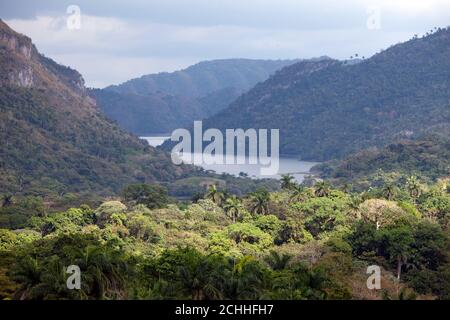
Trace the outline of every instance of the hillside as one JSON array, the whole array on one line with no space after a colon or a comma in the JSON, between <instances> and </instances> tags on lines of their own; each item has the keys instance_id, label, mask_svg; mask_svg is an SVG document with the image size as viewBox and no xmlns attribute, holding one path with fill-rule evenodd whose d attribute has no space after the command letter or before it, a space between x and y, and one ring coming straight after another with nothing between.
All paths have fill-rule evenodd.
<instances>
[{"instance_id":1,"label":"hillside","mask_svg":"<svg viewBox=\"0 0 450 320\"><path fill-rule=\"evenodd\" d=\"M421 179L427 181L431 181L450 175L450 142L448 137L427 136L414 141L406 140L391 144L383 148L374 148L366 149L350 155L341 160L335 160L318 165L313 170L317 172L321 177L340 185L350 183L362 187L366 187L371 186L381 172L395 176L403 175L404 177L417 176Z\"/></svg>"},{"instance_id":2,"label":"hillside","mask_svg":"<svg viewBox=\"0 0 450 320\"><path fill-rule=\"evenodd\" d=\"M227 60L217 60L201 62L184 70L168 73L153 74L130 80L120 85L90 91L101 109L108 117L117 121L120 126L138 135L147 135L157 133L167 133L177 128L190 125L193 121L205 118L212 115L225 108L241 94L248 90L258 83L265 80L276 71L287 65L292 64L296 60L264 60L231 59Z\"/></svg>"},{"instance_id":3,"label":"hillside","mask_svg":"<svg viewBox=\"0 0 450 320\"><path fill-rule=\"evenodd\" d=\"M4 23L0 21L0 173L0 192L23 193L45 195L51 193L63 194L67 192L94 192L98 194L110 194L119 190L126 184L140 182L170 181L186 176L194 171L192 167L173 165L169 155L150 147L144 142L122 130L103 116L87 93L81 75L76 71L60 65L38 53L30 39L13 31Z\"/></svg>"},{"instance_id":4,"label":"hillside","mask_svg":"<svg viewBox=\"0 0 450 320\"><path fill-rule=\"evenodd\" d=\"M239 98L226 109L204 121L204 127L221 128L280 128L280 143L281 153L297 155L306 160L326 160L343 156L351 152L372 146L382 146L402 138L415 138L429 132L434 132L450 121L450 29L440 29L432 34L422 38L414 38L407 42L396 45L370 58L354 64L331 60L320 62L300 62L283 69Z\"/></svg>"}]
</instances>

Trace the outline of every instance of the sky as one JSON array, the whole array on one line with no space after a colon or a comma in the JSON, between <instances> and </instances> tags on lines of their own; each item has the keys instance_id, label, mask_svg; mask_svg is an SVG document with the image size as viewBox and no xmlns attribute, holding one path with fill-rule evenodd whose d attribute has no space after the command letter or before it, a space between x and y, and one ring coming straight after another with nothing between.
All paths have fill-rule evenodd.
<instances>
[{"instance_id":1,"label":"sky","mask_svg":"<svg viewBox=\"0 0 450 320\"><path fill-rule=\"evenodd\" d=\"M84 76L87 86L98 87L121 83L129 79L152 73L175 71L204 60L232 58L273 59L302 59L326 55L338 59L346 59L355 54L368 57L394 44L408 40L415 34L421 35L435 27L442 27L450 25L450 0L317 0L313 1L289 0L131 0L124 1L106 0L18 0L12 1L0 0L0 18L17 31L31 37L40 52L60 63L76 69Z\"/></svg>"}]
</instances>

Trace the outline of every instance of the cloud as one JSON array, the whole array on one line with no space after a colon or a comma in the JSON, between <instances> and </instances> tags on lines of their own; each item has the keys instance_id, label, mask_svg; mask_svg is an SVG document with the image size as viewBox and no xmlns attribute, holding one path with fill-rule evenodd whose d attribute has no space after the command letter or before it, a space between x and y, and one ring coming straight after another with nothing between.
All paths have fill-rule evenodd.
<instances>
[{"instance_id":1,"label":"cloud","mask_svg":"<svg viewBox=\"0 0 450 320\"><path fill-rule=\"evenodd\" d=\"M102 86L125 81L132 77L160 71L172 71L206 59L229 58L262 58L269 59L292 58L304 58L327 55L337 58L346 58L355 53L368 56L395 43L406 40L416 33L423 33L435 26L443 26L450 21L450 2L441 0L398 0L394 1L382 0L303 1L295 0L242 0L238 3L230 0L186 0L148 1L139 0L129 1L76 1L81 9L81 30L71 30L67 29L67 7L72 1L61 0L55 1L49 0L35 1L18 0L0 4L0 12L8 17L6 22L18 31L31 37L40 51L61 63L72 66L81 72L90 86ZM367 30L368 6L379 6L381 14L381 28L377 30Z\"/></svg>"}]
</instances>

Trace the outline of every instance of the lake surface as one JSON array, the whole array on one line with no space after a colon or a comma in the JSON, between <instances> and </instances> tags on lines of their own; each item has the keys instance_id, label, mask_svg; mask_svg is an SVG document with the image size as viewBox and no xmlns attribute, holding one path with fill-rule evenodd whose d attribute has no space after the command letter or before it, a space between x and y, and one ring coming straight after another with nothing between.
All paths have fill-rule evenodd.
<instances>
[{"instance_id":1,"label":"lake surface","mask_svg":"<svg viewBox=\"0 0 450 320\"><path fill-rule=\"evenodd\" d=\"M261 175L260 172L261 165L255 164L249 164L248 158L247 156L245 164L237 164L233 165L225 164L222 165L216 164L209 165L205 164L200 165L206 170L212 170L219 174L226 173L237 176L242 172L246 173L249 177L256 178L270 178L279 179L284 174L289 174L293 175L296 181L299 182L303 181L304 177L317 162L311 162L301 161L294 157L280 157L278 174L271 176ZM156 147L161 145L166 140L170 139L170 136L162 136L140 137L145 140L152 146ZM182 158L185 163L191 163L192 154L188 153L185 153Z\"/></svg>"},{"instance_id":2,"label":"lake surface","mask_svg":"<svg viewBox=\"0 0 450 320\"><path fill-rule=\"evenodd\" d=\"M162 145L166 140L170 139L170 136L164 135L160 135L162 136L157 136L139 137L142 139L147 141L151 146L156 147Z\"/></svg>"}]
</instances>

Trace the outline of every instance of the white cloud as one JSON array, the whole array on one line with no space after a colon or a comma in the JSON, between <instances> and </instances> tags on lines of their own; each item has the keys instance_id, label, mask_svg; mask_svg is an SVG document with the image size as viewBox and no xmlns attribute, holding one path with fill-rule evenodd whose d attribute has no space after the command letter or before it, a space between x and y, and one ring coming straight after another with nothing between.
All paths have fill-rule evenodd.
<instances>
[{"instance_id":1,"label":"white cloud","mask_svg":"<svg viewBox=\"0 0 450 320\"><path fill-rule=\"evenodd\" d=\"M69 30L66 25L66 12L49 11L39 14L32 19L16 18L5 21L13 28L31 37L41 52L61 63L69 65L82 73L90 86L102 86L125 81L133 77L160 71L172 71L205 59L228 58L305 58L324 55L340 58L346 58L355 53L368 56L395 43L406 40L416 33L423 33L435 26L442 26L450 20L450 1L440 0L354 0L332 1L269 0L215 1L194 0L187 2L183 0L159 1L130 1L126 3L115 1L80 1L82 24L80 30ZM380 30L373 31L366 29L367 6L380 6L382 23ZM34 0L30 5L39 6Z\"/></svg>"}]
</instances>

